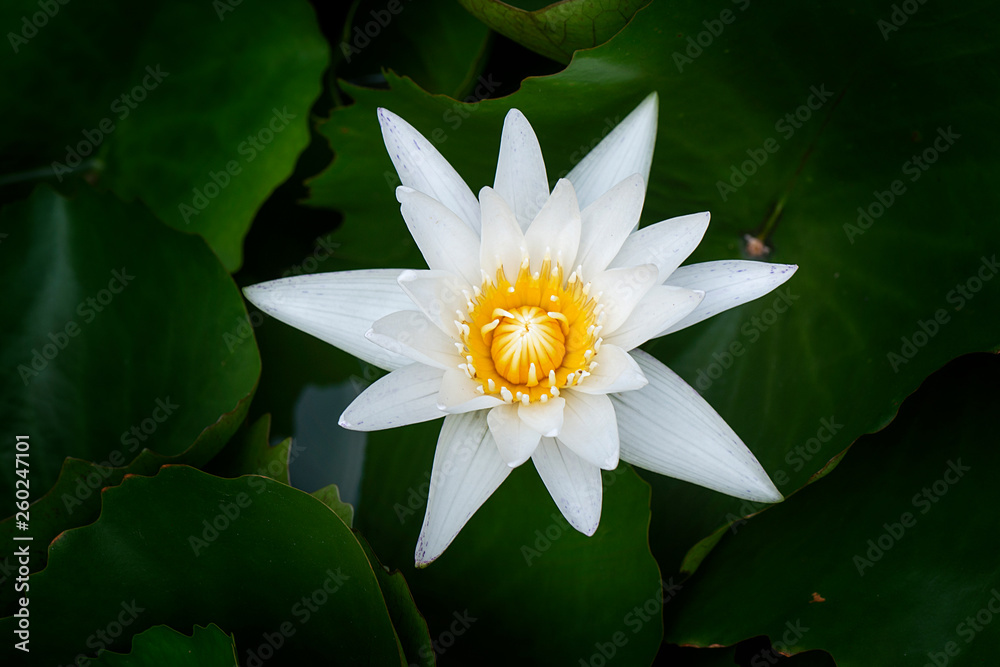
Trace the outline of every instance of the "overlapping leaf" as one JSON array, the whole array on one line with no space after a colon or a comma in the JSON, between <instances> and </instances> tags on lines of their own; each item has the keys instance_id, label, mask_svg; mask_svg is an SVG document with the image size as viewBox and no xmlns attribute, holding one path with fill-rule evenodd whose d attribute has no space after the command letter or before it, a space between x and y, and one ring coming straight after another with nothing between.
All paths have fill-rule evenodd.
<instances>
[{"instance_id":1,"label":"overlapping leaf","mask_svg":"<svg viewBox=\"0 0 1000 667\"><path fill-rule=\"evenodd\" d=\"M460 0L463 7L493 29L536 52L561 62L568 62L576 50L593 47L607 41L624 26L640 7L648 4L648 0L571 0L555 3L530 11L496 0Z\"/></svg>"},{"instance_id":2,"label":"overlapping leaf","mask_svg":"<svg viewBox=\"0 0 1000 667\"><path fill-rule=\"evenodd\" d=\"M250 475L232 480L219 479L185 466L170 466L154 477L131 477L103 494L103 508L98 522L64 533L51 545L48 568L30 577L32 614L32 658L62 665L102 648L122 652L132 635L162 623L176 629L213 623L235 636L241 661L274 657L277 664L312 664L331 660L345 663L406 664L372 565L348 527L327 507L307 494L264 477ZM10 637L17 619L4 618L0 626ZM3 650L14 651L9 641Z\"/></svg>"},{"instance_id":3,"label":"overlapping leaf","mask_svg":"<svg viewBox=\"0 0 1000 667\"><path fill-rule=\"evenodd\" d=\"M903 664L981 665L992 661L999 630L995 617L1000 611L1000 568L994 555L995 539L982 521L1000 501L994 478L998 462L995 434L992 409L999 397L1000 358L965 357L936 375L904 404L897 421L882 432L859 440L834 474L802 490L794 500L733 527L686 585L666 620L668 640L689 644L729 644L751 635L767 634L791 653L818 646L829 651L840 665Z\"/></svg>"},{"instance_id":4,"label":"overlapping leaf","mask_svg":"<svg viewBox=\"0 0 1000 667\"><path fill-rule=\"evenodd\" d=\"M141 198L156 215L176 228L202 234L231 271L242 262L242 241L252 218L269 194L291 174L299 154L308 143L309 109L318 96L330 49L319 32L312 9L304 0L284 3L199 2L103 3L98 8L82 3L42 3L20 0L4 3L0 15L12 50L0 62L6 98L19 101L8 106L0 141L6 180L41 170L60 182L78 172L129 199Z\"/></svg>"},{"instance_id":5,"label":"overlapping leaf","mask_svg":"<svg viewBox=\"0 0 1000 667\"><path fill-rule=\"evenodd\" d=\"M99 510L101 488L118 483L126 473L150 474L165 462L183 462L201 466L217 453L243 420L260 371L260 362L237 287L201 238L171 230L153 218L140 204L122 204L116 197L85 191L68 200L43 187L28 200L4 208L0 222L7 235L2 248L8 259L0 264L0 282L18 288L9 292L0 337L0 355L8 371L1 382L3 439L13 443L15 435L27 435L31 500L38 500L59 480L55 488L31 508L28 532L42 546L67 528L93 521ZM15 478L14 447L3 449L2 493L13 499ZM2 535L22 534L12 516L0 525ZM32 569L44 559L44 548L33 550Z\"/></svg>"},{"instance_id":6,"label":"overlapping leaf","mask_svg":"<svg viewBox=\"0 0 1000 667\"><path fill-rule=\"evenodd\" d=\"M184 664L199 667L231 667L238 662L234 640L213 623L205 627L195 626L190 637L167 626L155 626L135 636L132 642L132 650L127 654L120 654L109 651L102 651L94 664L103 667L153 667L166 664Z\"/></svg>"}]
</instances>

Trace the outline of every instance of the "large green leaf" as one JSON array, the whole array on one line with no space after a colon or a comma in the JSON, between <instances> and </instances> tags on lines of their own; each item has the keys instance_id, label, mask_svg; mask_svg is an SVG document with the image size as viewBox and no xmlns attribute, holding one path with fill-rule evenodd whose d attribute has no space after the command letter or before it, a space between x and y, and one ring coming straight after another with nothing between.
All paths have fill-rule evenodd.
<instances>
[{"instance_id":1,"label":"large green leaf","mask_svg":"<svg viewBox=\"0 0 1000 667\"><path fill-rule=\"evenodd\" d=\"M606 41L621 29L641 6L648 4L649 0L566 0L530 11L513 6L500 0L458 0L464 8L493 29L532 50L560 62L569 62L575 50L593 47Z\"/></svg>"},{"instance_id":2,"label":"large green leaf","mask_svg":"<svg viewBox=\"0 0 1000 667\"><path fill-rule=\"evenodd\" d=\"M585 537L567 524L531 466L517 468L486 503L479 509L440 559L420 570L414 568L414 552L425 508L434 444L441 423L436 421L389 432L371 433L365 459L365 475L356 524L386 565L402 570L429 627L439 665L509 664L510 654L494 650L516 638L518 655L529 656L539 664L573 664L600 654L600 647L609 642L623 664L646 664L655 656L661 637L661 591L668 600L676 593L672 580L662 581L647 546L649 489L627 465L608 475L600 528L593 537Z\"/></svg>"},{"instance_id":3,"label":"large green leaf","mask_svg":"<svg viewBox=\"0 0 1000 667\"><path fill-rule=\"evenodd\" d=\"M156 626L136 635L132 642L132 650L126 655L102 650L94 664L103 667L158 667L164 665L182 664L197 667L231 667L238 664L235 644L232 638L214 624L205 627L195 626L190 637L164 625Z\"/></svg>"},{"instance_id":4,"label":"large green leaf","mask_svg":"<svg viewBox=\"0 0 1000 667\"><path fill-rule=\"evenodd\" d=\"M0 22L26 43L16 43L0 63L6 96L20 102L9 106L0 139L0 148L7 171L51 166L58 181L96 157L91 178L129 199L139 197L161 218L177 228L202 234L231 271L241 264L243 238L256 211L272 191L291 174L299 154L308 143L309 110L319 93L330 50L319 32L312 10L304 0L280 3L196 2L156 2L137 5L118 0L95 8L83 3L50 3L47 17L36 0L16 0L2 4Z\"/></svg>"},{"instance_id":5,"label":"large green leaf","mask_svg":"<svg viewBox=\"0 0 1000 667\"><path fill-rule=\"evenodd\" d=\"M993 530L983 528L983 514L1000 502L994 474L1000 463L992 411L999 399L1000 358L976 356L953 362L904 403L897 420L881 433L860 439L835 473L801 491L794 500L733 528L684 587L676 605L668 608L668 638L690 644L727 643L764 632L776 641L785 634L789 651L822 646L842 665L900 664L977 665L992 663L1000 628L994 620L1000 609L1000 572Z\"/></svg>"},{"instance_id":6,"label":"large green leaf","mask_svg":"<svg viewBox=\"0 0 1000 667\"><path fill-rule=\"evenodd\" d=\"M51 545L48 568L29 577L32 659L61 665L105 647L121 652L132 635L161 623L179 629L212 622L235 636L241 660L268 660L268 664L403 664L398 643L377 579L365 554L348 527L322 503L307 494L264 477L253 475L226 481L185 466L169 466L154 477L131 477L103 494L102 516L94 524L65 532ZM12 637L16 618L4 618L0 622L4 635ZM9 640L3 650L13 653Z\"/></svg>"},{"instance_id":7,"label":"large green leaf","mask_svg":"<svg viewBox=\"0 0 1000 667\"><path fill-rule=\"evenodd\" d=\"M223 446L244 417L261 369L255 344L228 346L224 337L246 326L246 313L235 284L202 239L167 228L138 204L122 204L117 198L84 190L74 199L65 199L42 187L29 200L7 206L0 214L0 225L9 234L3 245L7 260L0 264L0 283L19 286L8 292L0 333L0 357L7 372L0 383L0 432L9 443L18 435L29 436L30 499L37 500L59 480L59 485L32 507L29 534L43 547L33 550L32 569L44 559L44 545L64 529L91 521L98 515L101 488L118 482L126 472L150 474L165 462L206 463ZM14 497L14 448L3 448L0 493ZM0 537L18 534L13 517L0 524Z\"/></svg>"},{"instance_id":8,"label":"large green leaf","mask_svg":"<svg viewBox=\"0 0 1000 667\"><path fill-rule=\"evenodd\" d=\"M398 181L382 145L374 108L384 106L406 118L441 150L475 190L492 182L503 116L510 107L522 109L537 131L551 180L565 173L652 89L661 93L659 132L643 218L645 224L681 214L710 209L714 220L691 262L744 257L744 233L756 230L772 249L769 260L800 265L797 275L779 292L646 346L700 391L749 445L787 496L861 434L883 427L926 375L960 353L996 348L1000 342L995 254L1000 234L995 224L998 135L992 126L999 85L988 66L999 50L987 28L998 9L989 3L920 5L920 14L884 40L877 23L893 11L877 2L851 7L786 2L762 7L740 2L707 16L704 4L684 1L649 5L606 45L578 53L567 69L553 76L527 79L517 94L467 107L450 125L440 121L451 105L403 79L390 77L390 90L351 89L355 105L335 112L324 129L338 155L330 169L312 182L314 205L342 209L346 221L339 235L356 266L423 266L405 231L392 192ZM666 570L676 569L689 546L727 521L757 511L759 507L665 478L647 474L655 489L651 545ZM859 206L876 217L871 225L859 217ZM777 224L759 229L775 210ZM926 172L912 158L926 154Z\"/></svg>"}]
</instances>

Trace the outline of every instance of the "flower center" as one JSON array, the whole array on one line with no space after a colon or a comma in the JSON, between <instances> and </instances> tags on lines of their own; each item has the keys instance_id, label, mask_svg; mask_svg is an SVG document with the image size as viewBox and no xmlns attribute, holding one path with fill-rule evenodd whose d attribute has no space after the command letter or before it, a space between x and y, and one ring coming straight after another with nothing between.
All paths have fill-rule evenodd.
<instances>
[{"instance_id":1,"label":"flower center","mask_svg":"<svg viewBox=\"0 0 1000 667\"><path fill-rule=\"evenodd\" d=\"M597 365L594 359L600 347L604 306L590 294L590 283L584 284L576 270L565 281L562 267L546 258L537 272L531 274L529 261L525 257L512 284L501 267L494 280L485 276L481 287L475 288L475 294L467 294L467 312L458 311L455 323L465 344L457 343L466 362L460 366L473 379L479 382L478 393L498 396L508 403L518 401L526 404L559 396L560 389L580 384Z\"/></svg>"},{"instance_id":2,"label":"flower center","mask_svg":"<svg viewBox=\"0 0 1000 667\"><path fill-rule=\"evenodd\" d=\"M565 355L565 334L562 329L560 320L565 321L565 316L556 312L550 314L536 306L521 306L508 311L498 307L493 313L500 323L494 328L491 355L497 372L513 384L525 384L529 387L537 386L540 376L544 378L550 372L559 368Z\"/></svg>"}]
</instances>

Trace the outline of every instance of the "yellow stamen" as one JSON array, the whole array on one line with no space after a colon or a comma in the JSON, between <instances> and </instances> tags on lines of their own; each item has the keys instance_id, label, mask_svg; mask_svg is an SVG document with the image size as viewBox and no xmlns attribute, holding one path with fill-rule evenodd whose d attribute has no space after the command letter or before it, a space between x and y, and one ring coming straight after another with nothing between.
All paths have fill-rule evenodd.
<instances>
[{"instance_id":1,"label":"yellow stamen","mask_svg":"<svg viewBox=\"0 0 1000 667\"><path fill-rule=\"evenodd\" d=\"M503 268L497 270L495 280L484 277L483 284L476 289L467 314L455 323L464 343L460 352L465 357L467 371L488 395L498 396L508 404L517 401L526 405L559 396L559 387L572 387L583 381L597 352L597 338L600 332L599 313L601 309L596 298L588 295L591 284L583 282L579 266L565 283L563 268L547 256L533 272L526 257L518 267L516 280L508 281Z\"/></svg>"}]
</instances>

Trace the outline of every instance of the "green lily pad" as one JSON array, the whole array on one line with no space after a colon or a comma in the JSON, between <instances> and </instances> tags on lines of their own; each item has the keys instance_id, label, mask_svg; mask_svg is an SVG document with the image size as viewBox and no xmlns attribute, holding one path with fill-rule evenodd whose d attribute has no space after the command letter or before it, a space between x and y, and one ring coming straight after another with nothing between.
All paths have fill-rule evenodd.
<instances>
[{"instance_id":1,"label":"green lily pad","mask_svg":"<svg viewBox=\"0 0 1000 667\"><path fill-rule=\"evenodd\" d=\"M349 527L353 525L354 515L354 509L352 505L341 500L339 490L337 484L331 484L314 491L311 495L319 500L337 514Z\"/></svg>"},{"instance_id":2,"label":"green lily pad","mask_svg":"<svg viewBox=\"0 0 1000 667\"><path fill-rule=\"evenodd\" d=\"M48 568L29 577L32 659L61 665L102 648L121 652L132 636L154 626L166 624L176 629L212 622L235 637L242 662L279 655L281 664L316 664L333 659L338 663L403 664L400 648L372 566L349 528L324 505L307 494L270 479L253 475L227 481L185 466L169 466L154 477L131 477L103 494L102 516L93 524L66 532L51 544ZM11 638L17 619L0 618L0 628Z\"/></svg>"},{"instance_id":3,"label":"green lily pad","mask_svg":"<svg viewBox=\"0 0 1000 667\"><path fill-rule=\"evenodd\" d=\"M390 572L389 568L383 566L365 538L359 534L355 533L371 564L377 578L395 628L409 665L420 665L431 667L435 665L435 650L428 633L427 623L417 608L406 581L401 572L397 570Z\"/></svg>"},{"instance_id":4,"label":"green lily pad","mask_svg":"<svg viewBox=\"0 0 1000 667\"><path fill-rule=\"evenodd\" d=\"M164 625L156 626L136 635L132 642L132 650L127 654L119 654L109 651L101 651L94 664L103 667L157 667L167 664L183 664L198 667L231 667L238 664L234 639L213 623L205 627L195 625L190 637Z\"/></svg>"},{"instance_id":5,"label":"green lily pad","mask_svg":"<svg viewBox=\"0 0 1000 667\"><path fill-rule=\"evenodd\" d=\"M381 79L383 69L389 69L413 79L428 91L461 99L473 92L488 53L489 29L469 14L457 9L453 0L423 0L419 3L407 0L355 0L339 42L333 45L337 77L359 81Z\"/></svg>"},{"instance_id":6,"label":"green lily pad","mask_svg":"<svg viewBox=\"0 0 1000 667\"><path fill-rule=\"evenodd\" d=\"M8 235L3 246L8 260L0 264L0 282L19 287L8 294L7 315L0 326L0 356L9 371L0 383L0 429L6 442L27 434L31 507L28 534L43 546L63 530L92 521L98 514L101 487L118 483L126 473L150 474L165 462L205 463L222 448L244 417L261 368L255 344L228 348L223 338L246 323L246 312L235 284L202 239L167 228L138 204L123 204L115 197L86 190L68 200L42 187L27 201L11 204L0 211L0 226ZM13 499L15 483L14 447L3 448L0 491ZM0 524L0 537L20 534L13 516ZM44 548L33 550L31 566L35 570L44 560ZM11 560L2 565L9 575Z\"/></svg>"},{"instance_id":7,"label":"green lily pad","mask_svg":"<svg viewBox=\"0 0 1000 667\"><path fill-rule=\"evenodd\" d=\"M512 6L499 0L459 0L460 4L481 21L498 32L532 50L559 62L568 63L576 50L590 48L606 41L618 32L648 0L567 0L530 11Z\"/></svg>"},{"instance_id":8,"label":"green lily pad","mask_svg":"<svg viewBox=\"0 0 1000 667\"><path fill-rule=\"evenodd\" d=\"M270 445L271 416L267 413L249 426L245 425L243 430L230 440L228 444L210 464L204 468L207 473L222 477L237 477L248 474L266 476L289 486L289 461L293 451L293 438L286 438L274 446Z\"/></svg>"},{"instance_id":9,"label":"green lily pad","mask_svg":"<svg viewBox=\"0 0 1000 667\"><path fill-rule=\"evenodd\" d=\"M992 532L982 526L983 509L1000 502L994 475L999 463L992 410L999 398L1000 358L976 354L950 364L903 404L897 420L882 432L859 440L834 474L800 491L794 500L768 510L727 534L685 586L666 622L668 640L691 644L730 643L751 635L766 634L776 641L783 638L789 653L822 646L842 665L899 664L980 665L992 662L1000 629L995 620L1000 610L1000 574Z\"/></svg>"},{"instance_id":10,"label":"green lily pad","mask_svg":"<svg viewBox=\"0 0 1000 667\"><path fill-rule=\"evenodd\" d=\"M320 93L323 72L329 61L329 48L319 31L312 8L304 0L282 3L205 2L104 3L98 12L82 3L57 3L46 9L33 0L16 0L2 4L0 23L12 29L14 56L5 58L0 66L6 94L20 103L10 106L0 139L6 172L47 168L59 182L78 170L91 172L89 178L127 199L141 198L157 216L176 228L202 234L231 271L242 262L242 240L255 213L271 192L291 174L298 156L309 142L309 109Z\"/></svg>"},{"instance_id":11,"label":"green lily pad","mask_svg":"<svg viewBox=\"0 0 1000 667\"><path fill-rule=\"evenodd\" d=\"M1000 86L980 63L999 49L983 27L998 11L989 3L921 5L918 15L884 40L877 21L888 18L893 9L876 4L838 8L787 2L761 7L738 1L707 17L704 4L689 1L648 5L610 42L578 54L564 72L526 80L514 95L467 106L455 127L440 122L447 105L405 79L389 77L390 90L350 89L355 105L336 111L323 129L338 157L312 184L312 204L342 210L346 220L338 236L356 266L424 266L407 234L392 192L397 179L382 144L374 109L387 107L425 134L474 189L492 183L503 117L510 107L521 108L537 132L551 181L567 171L651 90L660 91L660 121L642 224L706 209L713 213L712 225L689 262L746 258L745 233L756 232L771 250L767 260L801 267L789 283L773 294L645 346L697 388L747 443L784 494L792 494L860 435L884 427L923 378L955 356L1000 346L1000 286L994 254L1000 235L995 223L998 134L978 129L991 127ZM762 508L677 481L643 473L654 487L650 543L665 571L676 571L689 547L714 529Z\"/></svg>"},{"instance_id":12,"label":"green lily pad","mask_svg":"<svg viewBox=\"0 0 1000 667\"><path fill-rule=\"evenodd\" d=\"M662 581L647 546L648 488L627 465L605 476L606 491L600 527L594 537L583 536L567 524L530 464L517 468L476 513L437 562L419 570L414 567L414 551L423 518L435 441L441 423L437 421L369 435L362 491L355 524L388 567L401 569L430 630L434 651L440 664L480 664L516 636L519 655L530 655L535 662L547 664L576 664L580 658L587 662L609 641L622 664L648 664L657 653L661 636L661 594L669 600L676 592L672 580Z\"/></svg>"}]
</instances>

